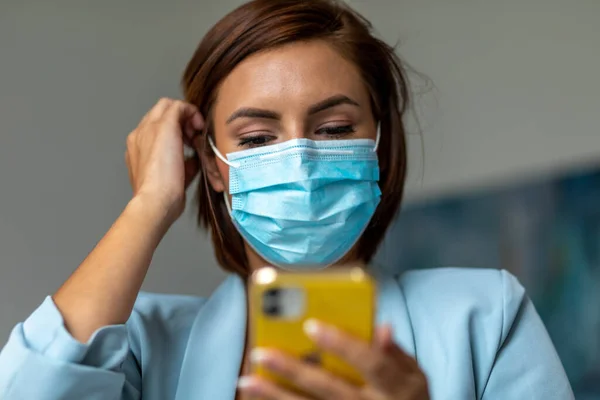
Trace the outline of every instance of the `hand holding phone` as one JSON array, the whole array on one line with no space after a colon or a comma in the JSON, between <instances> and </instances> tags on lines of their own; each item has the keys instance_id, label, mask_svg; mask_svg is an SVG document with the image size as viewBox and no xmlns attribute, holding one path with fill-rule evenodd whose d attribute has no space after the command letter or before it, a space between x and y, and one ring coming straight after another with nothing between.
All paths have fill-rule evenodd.
<instances>
[{"instance_id":1,"label":"hand holding phone","mask_svg":"<svg viewBox=\"0 0 600 400\"><path fill-rule=\"evenodd\" d=\"M256 271L251 277L249 293L250 319L250 343L255 348L269 348L278 350L290 356L318 365L329 372L353 384L362 385L363 379L358 371L335 355L324 352L305 334L304 325L308 320L316 320L336 327L340 330L358 339L368 342L372 340L374 325L376 286L373 279L359 266L347 268L335 268L314 272L287 272L268 267ZM292 390L297 390L291 384L258 365L253 367L253 374L273 381Z\"/></svg>"}]
</instances>

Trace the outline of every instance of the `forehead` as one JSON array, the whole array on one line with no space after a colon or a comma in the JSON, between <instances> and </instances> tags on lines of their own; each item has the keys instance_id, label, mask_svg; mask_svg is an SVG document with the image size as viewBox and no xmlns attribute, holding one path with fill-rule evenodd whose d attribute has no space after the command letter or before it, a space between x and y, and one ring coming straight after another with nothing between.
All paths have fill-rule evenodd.
<instances>
[{"instance_id":1,"label":"forehead","mask_svg":"<svg viewBox=\"0 0 600 400\"><path fill-rule=\"evenodd\" d=\"M217 114L244 106L259 106L284 108L288 106L296 108L310 105L332 95L343 94L351 97L360 103L368 101L368 92L355 65L344 58L326 42L319 41L297 42L271 50L252 55L241 63L225 78L220 87L215 110Z\"/></svg>"}]
</instances>

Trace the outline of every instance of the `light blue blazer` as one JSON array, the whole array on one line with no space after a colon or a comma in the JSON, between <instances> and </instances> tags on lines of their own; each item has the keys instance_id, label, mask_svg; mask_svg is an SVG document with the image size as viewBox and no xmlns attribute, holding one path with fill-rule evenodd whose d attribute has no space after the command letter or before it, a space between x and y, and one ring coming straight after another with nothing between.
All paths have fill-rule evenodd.
<instances>
[{"instance_id":1,"label":"light blue blazer","mask_svg":"<svg viewBox=\"0 0 600 400\"><path fill-rule=\"evenodd\" d=\"M209 298L141 293L128 324L100 328L86 345L73 339L64 328L62 318L50 297L24 322L16 326L0 355L0 400L131 400L135 399L154 400L234 400L244 345L246 320L245 287L241 279L231 274ZM562 400L574 398L563 368L542 322L518 281L506 271L450 268L408 272L399 277L379 276L378 322L392 324L397 344L416 359L428 378L432 399L527 399Z\"/></svg>"}]
</instances>

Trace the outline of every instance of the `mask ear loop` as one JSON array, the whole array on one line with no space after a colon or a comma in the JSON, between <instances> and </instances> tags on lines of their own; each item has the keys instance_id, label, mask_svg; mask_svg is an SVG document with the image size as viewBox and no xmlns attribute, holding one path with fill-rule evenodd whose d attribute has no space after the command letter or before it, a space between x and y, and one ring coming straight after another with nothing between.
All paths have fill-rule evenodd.
<instances>
[{"instance_id":1,"label":"mask ear loop","mask_svg":"<svg viewBox=\"0 0 600 400\"><path fill-rule=\"evenodd\" d=\"M378 123L376 138L374 147L373 151L376 152L377 152L380 141L381 135L380 126Z\"/></svg>"},{"instance_id":2,"label":"mask ear loop","mask_svg":"<svg viewBox=\"0 0 600 400\"><path fill-rule=\"evenodd\" d=\"M224 202L225 202L227 210L231 218L233 219L231 206L229 200L229 196L227 192L228 191L223 191Z\"/></svg>"},{"instance_id":3,"label":"mask ear loop","mask_svg":"<svg viewBox=\"0 0 600 400\"><path fill-rule=\"evenodd\" d=\"M209 144L216 156L223 162L231 167L236 168L238 165L231 162L226 159L220 152L216 147L211 137L209 135L208 140ZM233 219L231 206L229 200L229 196L226 190L223 193L224 201L226 205L227 210L229 214Z\"/></svg>"},{"instance_id":4,"label":"mask ear loop","mask_svg":"<svg viewBox=\"0 0 600 400\"><path fill-rule=\"evenodd\" d=\"M211 137L209 135L208 140L209 144L211 148L217 157L226 164L231 167L235 168L239 167L239 164L235 163L233 163L225 158L222 154L216 147Z\"/></svg>"}]
</instances>

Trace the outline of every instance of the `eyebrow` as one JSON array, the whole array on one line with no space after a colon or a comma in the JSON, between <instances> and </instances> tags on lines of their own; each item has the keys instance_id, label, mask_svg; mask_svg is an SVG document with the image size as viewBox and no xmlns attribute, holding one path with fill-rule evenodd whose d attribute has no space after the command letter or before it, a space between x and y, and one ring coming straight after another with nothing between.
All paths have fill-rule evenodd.
<instances>
[{"instance_id":1,"label":"eyebrow","mask_svg":"<svg viewBox=\"0 0 600 400\"><path fill-rule=\"evenodd\" d=\"M355 101L347 96L343 95L335 95L324 100L316 104L312 105L309 109L308 114L311 115L315 114L330 108L336 107L336 106L345 104L360 107L359 103Z\"/></svg>"},{"instance_id":2,"label":"eyebrow","mask_svg":"<svg viewBox=\"0 0 600 400\"><path fill-rule=\"evenodd\" d=\"M281 115L274 111L255 108L249 108L245 107L237 110L230 115L226 122L228 124L239 118L249 118L270 119L277 120L281 119ZM343 95L335 95L317 103L309 107L308 114L312 115L337 106L345 104L360 107L359 103L347 96Z\"/></svg>"},{"instance_id":3,"label":"eyebrow","mask_svg":"<svg viewBox=\"0 0 600 400\"><path fill-rule=\"evenodd\" d=\"M226 122L228 124L239 118L249 118L272 119L277 120L281 119L281 115L278 113L273 111L260 109L256 108L240 108L230 115Z\"/></svg>"}]
</instances>

